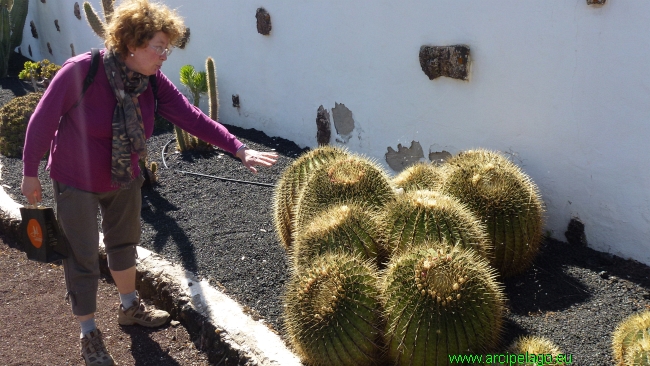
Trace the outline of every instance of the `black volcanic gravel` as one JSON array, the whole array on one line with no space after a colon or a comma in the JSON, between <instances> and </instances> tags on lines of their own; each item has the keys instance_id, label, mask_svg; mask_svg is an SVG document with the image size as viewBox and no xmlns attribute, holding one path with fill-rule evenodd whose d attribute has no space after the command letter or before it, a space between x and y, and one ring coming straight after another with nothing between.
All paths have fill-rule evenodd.
<instances>
[{"instance_id":1,"label":"black volcanic gravel","mask_svg":"<svg viewBox=\"0 0 650 366\"><path fill-rule=\"evenodd\" d=\"M182 174L175 170L183 170L229 178L273 184L289 164L303 151L291 141L269 137L259 131L226 126L252 148L267 151L274 148L281 156L275 167L260 170L258 175L250 174L237 159L219 150L209 154L170 154L167 158L168 170L162 166L161 149L174 136L168 132L155 135L149 141L149 160L159 162L160 185L143 188L142 246L156 252L207 279L246 306L283 335L281 324L281 297L288 274L287 258L276 237L272 216L273 188ZM634 312L650 309L650 268L632 260L626 260L587 248L549 239L544 243L533 267L522 275L506 280L504 284L508 303L502 344L504 349L519 335L529 334L549 337L566 353L573 354L573 365L612 365L611 335L617 323ZM2 157L2 186L16 201L24 202L19 191L23 163L18 159ZM46 205L52 205L51 186L46 172L41 172ZM3 93L1 103L6 103L9 94ZM172 143L168 151L174 151Z\"/></svg>"}]
</instances>

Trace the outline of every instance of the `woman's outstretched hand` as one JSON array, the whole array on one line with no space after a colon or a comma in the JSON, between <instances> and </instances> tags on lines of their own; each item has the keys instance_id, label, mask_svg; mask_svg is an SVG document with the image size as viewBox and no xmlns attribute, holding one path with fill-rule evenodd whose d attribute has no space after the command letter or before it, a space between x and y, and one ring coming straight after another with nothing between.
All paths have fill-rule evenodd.
<instances>
[{"instance_id":1,"label":"woman's outstretched hand","mask_svg":"<svg viewBox=\"0 0 650 366\"><path fill-rule=\"evenodd\" d=\"M279 154L272 152L262 152L250 149L245 147L236 152L236 156L241 160L245 167L249 169L253 173L257 173L255 166L263 166L267 167L271 166L276 163Z\"/></svg>"}]
</instances>

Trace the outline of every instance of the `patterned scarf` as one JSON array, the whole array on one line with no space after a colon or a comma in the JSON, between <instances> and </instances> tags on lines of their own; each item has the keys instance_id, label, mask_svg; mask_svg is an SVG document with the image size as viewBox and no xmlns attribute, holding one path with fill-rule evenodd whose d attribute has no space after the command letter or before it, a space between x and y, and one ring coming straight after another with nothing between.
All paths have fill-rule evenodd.
<instances>
[{"instance_id":1,"label":"patterned scarf","mask_svg":"<svg viewBox=\"0 0 650 366\"><path fill-rule=\"evenodd\" d=\"M115 187L126 188L134 178L131 163L131 153L136 151L141 159L146 158L147 153L143 121L139 102L137 98L147 88L149 79L142 74L129 70L118 54L111 50L106 50L103 60L107 77L117 100L117 104L114 110L112 125L113 138L112 147L111 185Z\"/></svg>"}]
</instances>

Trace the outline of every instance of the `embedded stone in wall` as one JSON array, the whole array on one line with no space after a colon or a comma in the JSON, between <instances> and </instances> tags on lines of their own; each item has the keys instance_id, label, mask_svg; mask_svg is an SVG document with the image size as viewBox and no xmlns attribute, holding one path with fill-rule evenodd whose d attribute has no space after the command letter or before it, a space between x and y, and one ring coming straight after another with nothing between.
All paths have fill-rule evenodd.
<instances>
[{"instance_id":1,"label":"embedded stone in wall","mask_svg":"<svg viewBox=\"0 0 650 366\"><path fill-rule=\"evenodd\" d=\"M76 56L76 54L75 49L73 44L72 43L70 44L71 52L72 57Z\"/></svg>"},{"instance_id":2,"label":"embedded stone in wall","mask_svg":"<svg viewBox=\"0 0 650 366\"><path fill-rule=\"evenodd\" d=\"M330 142L331 137L330 116L327 110L321 105L318 109L317 114L316 122L317 128L317 142L319 146L328 145Z\"/></svg>"},{"instance_id":3,"label":"embedded stone in wall","mask_svg":"<svg viewBox=\"0 0 650 366\"><path fill-rule=\"evenodd\" d=\"M606 0L587 0L587 4L590 5L604 5L606 2Z\"/></svg>"},{"instance_id":4,"label":"embedded stone in wall","mask_svg":"<svg viewBox=\"0 0 650 366\"><path fill-rule=\"evenodd\" d=\"M392 147L388 146L388 151L385 155L386 161L388 164L394 171L399 172L407 167L420 161L424 156L422 147L419 142L412 141L409 148L404 147L400 144L398 144L398 151L395 151Z\"/></svg>"},{"instance_id":5,"label":"embedded stone in wall","mask_svg":"<svg viewBox=\"0 0 650 366\"><path fill-rule=\"evenodd\" d=\"M588 245L585 233L585 227L581 220L577 217L573 217L570 221L567 228L565 235L567 242L573 245L584 246Z\"/></svg>"},{"instance_id":6,"label":"embedded stone in wall","mask_svg":"<svg viewBox=\"0 0 650 366\"><path fill-rule=\"evenodd\" d=\"M49 42L47 42L47 47L50 54L53 55L53 51L51 46Z\"/></svg>"},{"instance_id":7,"label":"embedded stone in wall","mask_svg":"<svg viewBox=\"0 0 650 366\"><path fill-rule=\"evenodd\" d=\"M470 50L468 46L464 45L455 45L451 46L421 46L419 56L421 67L425 74L432 80L441 76L446 76L452 78L463 80L468 80Z\"/></svg>"},{"instance_id":8,"label":"embedded stone in wall","mask_svg":"<svg viewBox=\"0 0 650 366\"><path fill-rule=\"evenodd\" d=\"M430 152L429 153L429 159L432 163L436 165L440 165L444 163L445 161L451 157L452 157L452 154L447 151L443 150L444 151Z\"/></svg>"},{"instance_id":9,"label":"embedded stone in wall","mask_svg":"<svg viewBox=\"0 0 650 366\"><path fill-rule=\"evenodd\" d=\"M259 34L265 35L269 35L272 28L271 20L270 15L264 8L261 7L256 10L257 30Z\"/></svg>"},{"instance_id":10,"label":"embedded stone in wall","mask_svg":"<svg viewBox=\"0 0 650 366\"><path fill-rule=\"evenodd\" d=\"M351 134L354 129L354 122L353 118L352 113L344 104L340 104L335 102L335 106L332 110L332 116L334 124L336 131L339 135L343 136Z\"/></svg>"},{"instance_id":11,"label":"embedded stone in wall","mask_svg":"<svg viewBox=\"0 0 650 366\"><path fill-rule=\"evenodd\" d=\"M81 16L79 3L77 2L75 2L74 5L74 14L77 19L81 20Z\"/></svg>"},{"instance_id":12,"label":"embedded stone in wall","mask_svg":"<svg viewBox=\"0 0 650 366\"><path fill-rule=\"evenodd\" d=\"M35 24L33 20L30 23L31 32L33 37L37 39L38 39L38 32L37 32Z\"/></svg>"},{"instance_id":13,"label":"embedded stone in wall","mask_svg":"<svg viewBox=\"0 0 650 366\"><path fill-rule=\"evenodd\" d=\"M56 28L59 33L60 31L60 27L58 21L58 19L55 19L54 22Z\"/></svg>"},{"instance_id":14,"label":"embedded stone in wall","mask_svg":"<svg viewBox=\"0 0 650 366\"><path fill-rule=\"evenodd\" d=\"M232 96L232 103L233 107L238 108L240 107L240 104L239 95L237 94L233 95Z\"/></svg>"},{"instance_id":15,"label":"embedded stone in wall","mask_svg":"<svg viewBox=\"0 0 650 366\"><path fill-rule=\"evenodd\" d=\"M184 33L179 42L179 47L180 49L184 49L189 41L190 39L190 28L188 27L186 27Z\"/></svg>"}]
</instances>

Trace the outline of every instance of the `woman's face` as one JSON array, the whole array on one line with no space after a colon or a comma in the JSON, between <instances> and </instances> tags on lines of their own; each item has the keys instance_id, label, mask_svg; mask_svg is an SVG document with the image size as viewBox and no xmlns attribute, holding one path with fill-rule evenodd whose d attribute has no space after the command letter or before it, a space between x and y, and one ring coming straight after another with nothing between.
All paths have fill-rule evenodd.
<instances>
[{"instance_id":1,"label":"woman's face","mask_svg":"<svg viewBox=\"0 0 650 366\"><path fill-rule=\"evenodd\" d=\"M130 54L126 56L125 63L128 68L146 76L154 75L161 67L163 63L167 58L167 52L165 52L169 47L169 38L163 31L157 31L147 45L139 48L135 48L129 47Z\"/></svg>"}]
</instances>

